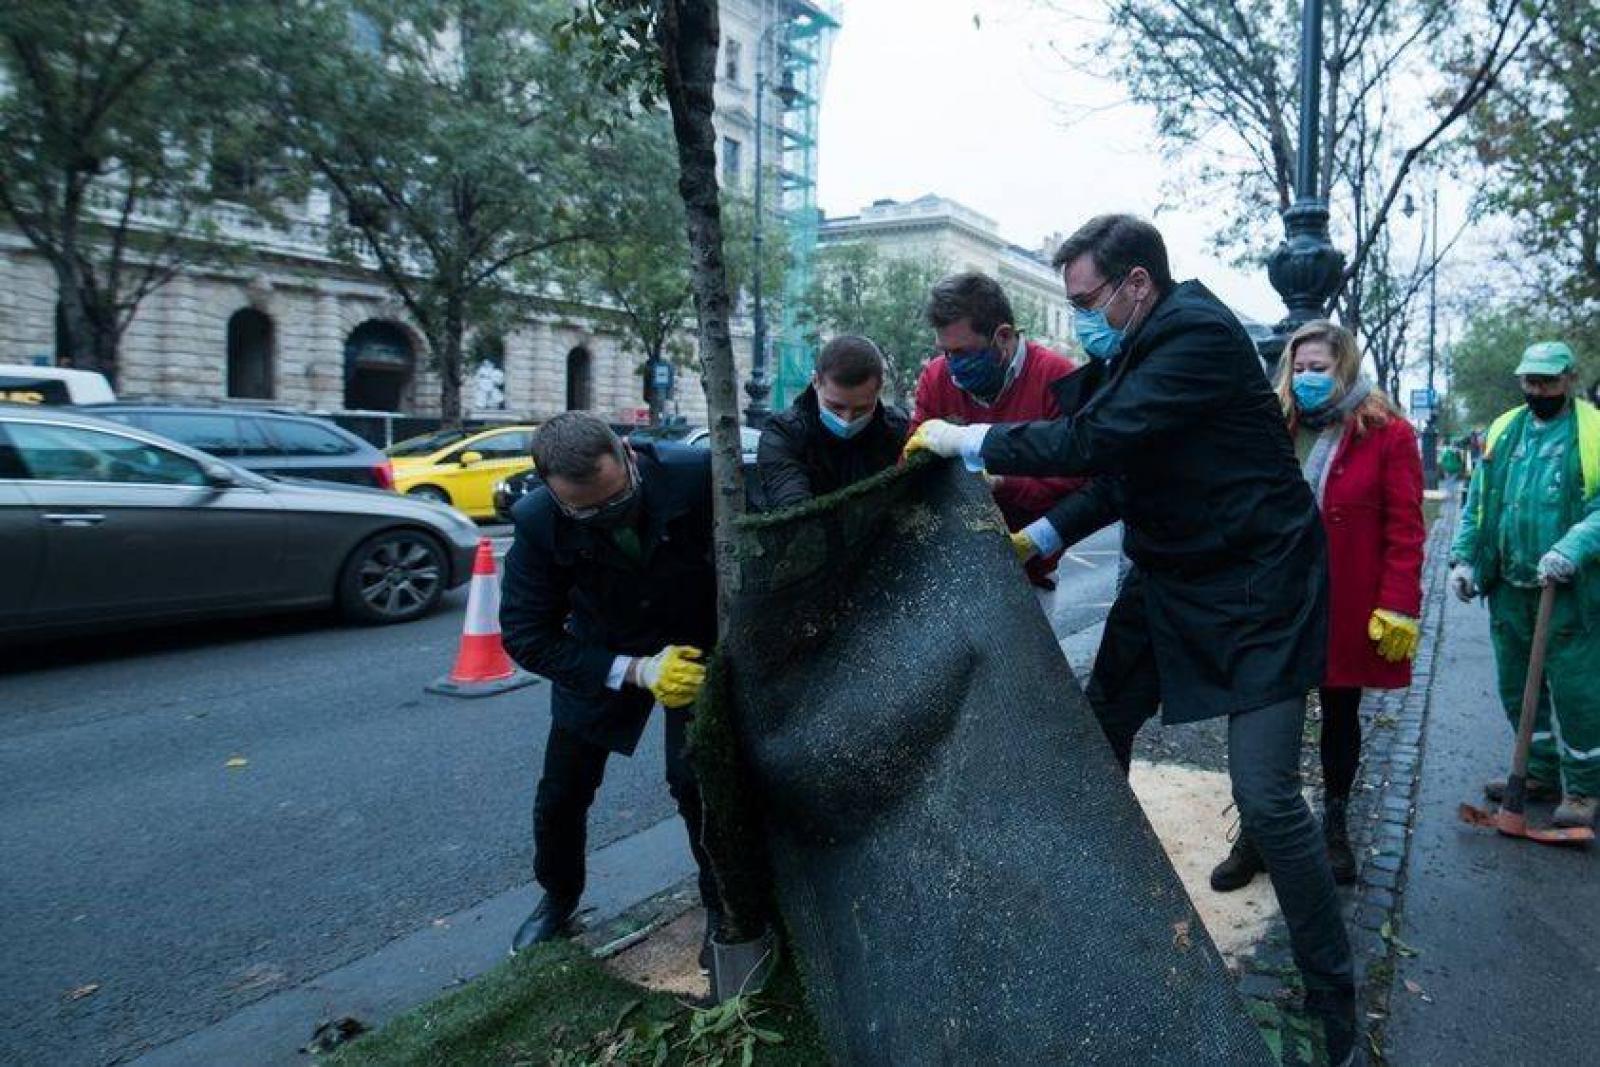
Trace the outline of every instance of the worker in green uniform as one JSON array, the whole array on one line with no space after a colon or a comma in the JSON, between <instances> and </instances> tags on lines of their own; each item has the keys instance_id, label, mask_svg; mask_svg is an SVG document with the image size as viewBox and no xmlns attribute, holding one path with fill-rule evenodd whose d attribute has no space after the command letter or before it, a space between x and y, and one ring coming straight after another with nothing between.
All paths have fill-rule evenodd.
<instances>
[{"instance_id":1,"label":"worker in green uniform","mask_svg":"<svg viewBox=\"0 0 1600 1067\"><path fill-rule=\"evenodd\" d=\"M1561 800L1552 820L1560 826L1593 826L1600 801L1600 411L1578 394L1574 354L1564 342L1543 342L1528 346L1516 370L1527 403L1497 418L1486 435L1483 459L1474 474L1460 526L1451 551L1451 586L1464 602L1481 593L1488 599L1501 698L1514 727L1519 717L1541 585L1557 585L1545 674L1529 760L1529 796ZM1499 780L1484 787L1491 800L1502 798L1506 782Z\"/></svg>"}]
</instances>

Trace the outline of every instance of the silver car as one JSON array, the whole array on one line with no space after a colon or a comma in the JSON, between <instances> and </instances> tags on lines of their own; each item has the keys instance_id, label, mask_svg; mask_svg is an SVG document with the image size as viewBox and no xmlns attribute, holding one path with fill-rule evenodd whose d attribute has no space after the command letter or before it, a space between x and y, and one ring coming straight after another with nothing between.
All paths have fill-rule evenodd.
<instances>
[{"instance_id":1,"label":"silver car","mask_svg":"<svg viewBox=\"0 0 1600 1067\"><path fill-rule=\"evenodd\" d=\"M445 591L468 581L479 532L472 521L452 508L376 490L265 478L149 432L57 408L0 405L0 640L145 623L335 605L354 621L377 624L414 620L436 607Z\"/></svg>"}]
</instances>

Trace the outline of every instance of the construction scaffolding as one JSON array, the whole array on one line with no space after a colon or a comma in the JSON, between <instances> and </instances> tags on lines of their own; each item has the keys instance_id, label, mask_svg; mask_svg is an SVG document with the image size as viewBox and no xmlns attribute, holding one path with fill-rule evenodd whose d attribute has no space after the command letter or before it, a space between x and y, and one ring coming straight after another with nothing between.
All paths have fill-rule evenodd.
<instances>
[{"instance_id":1,"label":"construction scaffolding","mask_svg":"<svg viewBox=\"0 0 1600 1067\"><path fill-rule=\"evenodd\" d=\"M806 0L779 0L778 18L784 23L776 35L775 77L782 92L776 92L773 132L776 143L776 178L778 191L772 210L781 216L788 236L789 256L783 287L781 323L772 344L773 410L782 410L805 387L812 374L813 352L798 312L812 283L814 254L821 220L816 198L818 117L833 35L840 26L840 4L835 0L813 3Z\"/></svg>"}]
</instances>

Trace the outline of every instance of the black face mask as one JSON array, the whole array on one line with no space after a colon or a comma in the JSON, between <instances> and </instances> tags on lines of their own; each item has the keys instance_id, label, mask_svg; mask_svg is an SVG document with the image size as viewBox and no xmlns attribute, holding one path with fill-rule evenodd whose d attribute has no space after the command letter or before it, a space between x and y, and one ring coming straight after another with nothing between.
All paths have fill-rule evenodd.
<instances>
[{"instance_id":1,"label":"black face mask","mask_svg":"<svg viewBox=\"0 0 1600 1067\"><path fill-rule=\"evenodd\" d=\"M1568 398L1564 393L1553 396L1537 396L1525 393L1525 399L1528 406L1533 415L1542 421L1548 421L1559 415L1566 406Z\"/></svg>"},{"instance_id":2,"label":"black face mask","mask_svg":"<svg viewBox=\"0 0 1600 1067\"><path fill-rule=\"evenodd\" d=\"M575 517L573 521L583 528L596 531L613 531L632 524L638 515L641 499L641 495L636 485L627 495L604 505L594 513L580 517Z\"/></svg>"}]
</instances>

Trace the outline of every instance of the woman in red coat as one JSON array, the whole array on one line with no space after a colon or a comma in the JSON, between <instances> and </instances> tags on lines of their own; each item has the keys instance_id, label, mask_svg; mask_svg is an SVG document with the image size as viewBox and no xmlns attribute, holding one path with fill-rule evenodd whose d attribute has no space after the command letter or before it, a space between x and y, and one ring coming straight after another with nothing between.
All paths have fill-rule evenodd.
<instances>
[{"instance_id":1,"label":"woman in red coat","mask_svg":"<svg viewBox=\"0 0 1600 1067\"><path fill-rule=\"evenodd\" d=\"M1326 321L1313 321L1292 334L1279 365L1276 385L1303 471L1317 499L1328 541L1330 618L1326 673L1319 691L1322 714L1320 750L1324 781L1324 835L1336 881L1348 885L1357 875L1346 831L1346 809L1359 761L1361 734L1358 710L1364 688L1390 689L1408 687L1419 634L1424 531L1420 455L1415 431L1385 395L1360 374L1361 354L1350 331ZM1227 859L1212 872L1212 887L1223 892L1241 887L1264 868L1252 844L1242 834Z\"/></svg>"}]
</instances>

